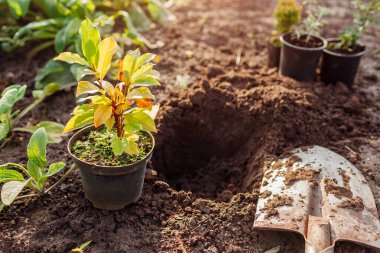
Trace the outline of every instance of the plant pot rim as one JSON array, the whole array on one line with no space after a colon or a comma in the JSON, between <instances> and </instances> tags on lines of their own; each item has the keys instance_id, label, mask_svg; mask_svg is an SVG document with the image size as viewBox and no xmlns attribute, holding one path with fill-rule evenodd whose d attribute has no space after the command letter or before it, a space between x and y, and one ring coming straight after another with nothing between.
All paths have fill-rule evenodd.
<instances>
[{"instance_id":1,"label":"plant pot rim","mask_svg":"<svg viewBox=\"0 0 380 253\"><path fill-rule=\"evenodd\" d=\"M339 53L328 50L327 46L324 50L324 54L325 53L339 57L350 58L362 56L365 52L365 47L362 43L358 42L358 45L362 46L364 49L362 51L355 54L349 54ZM331 42L337 42L341 40L342 39L336 38L330 38L326 39L328 43Z\"/></svg>"},{"instance_id":2,"label":"plant pot rim","mask_svg":"<svg viewBox=\"0 0 380 253\"><path fill-rule=\"evenodd\" d=\"M95 167L105 169L111 169L109 170L115 169L122 170L120 169L125 169L130 167L134 167L137 164L143 161L148 157L151 156L155 146L155 140L153 136L150 132L142 131L147 134L148 134L152 141L152 147L151 149L144 157L137 161L133 163L127 165L111 166L103 165L99 165L94 163L90 163L81 159L77 157L71 152L71 148L74 143L73 143L75 138L79 135L86 131L96 130L100 130L103 128L102 127L97 129L92 125L85 127L76 132L69 140L68 144L67 145L67 149L71 157L89 166L90 167Z\"/></svg>"},{"instance_id":3,"label":"plant pot rim","mask_svg":"<svg viewBox=\"0 0 380 253\"><path fill-rule=\"evenodd\" d=\"M325 49L327 46L327 40L320 36L316 35L310 35L311 36L318 39L322 41L323 45L319 47L312 48L308 47L303 47L294 45L289 42L285 40L285 37L290 35L294 33L295 32L290 32L283 34L280 38L281 43L293 48L306 51L319 51ZM301 35L308 35L307 33L301 33Z\"/></svg>"}]
</instances>

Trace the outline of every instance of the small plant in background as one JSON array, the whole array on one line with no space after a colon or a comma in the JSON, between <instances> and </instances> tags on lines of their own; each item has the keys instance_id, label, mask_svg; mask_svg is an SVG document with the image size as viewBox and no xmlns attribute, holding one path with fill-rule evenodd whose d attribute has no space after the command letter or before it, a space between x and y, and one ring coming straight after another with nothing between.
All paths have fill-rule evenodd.
<instances>
[{"instance_id":1,"label":"small plant in background","mask_svg":"<svg viewBox=\"0 0 380 253\"><path fill-rule=\"evenodd\" d=\"M140 33L154 27L156 22L163 23L175 19L168 9L173 1L149 0L132 0L128 1L120 0L14 0L0 0L0 45L4 51L11 52L18 48L29 46L29 50L26 56L29 60L47 48L54 48L57 54L66 51L81 54L80 39L78 32L82 20L89 18L99 26L101 34L109 34L115 31L114 36L120 43L122 49L133 44L143 47L153 48L161 46L163 42L152 43ZM42 89L53 80L62 87L69 87L75 84L85 74L82 67L48 60L44 67L40 68L35 79L35 89Z\"/></svg>"},{"instance_id":2,"label":"small plant in background","mask_svg":"<svg viewBox=\"0 0 380 253\"><path fill-rule=\"evenodd\" d=\"M48 192L62 180L72 169L72 168L55 184L51 188L45 189L46 181L52 176L64 169L66 163L58 162L50 164L48 169L45 168L48 164L46 158L46 149L48 138L47 134L44 128L41 127L35 131L29 141L27 148L27 154L28 160L26 168L22 164L8 163L0 165L0 183L3 183L1 193L0 210L5 206L11 205L16 198L25 198L34 196ZM20 196L19 195L24 188L29 188L36 193Z\"/></svg>"},{"instance_id":3,"label":"small plant in background","mask_svg":"<svg viewBox=\"0 0 380 253\"><path fill-rule=\"evenodd\" d=\"M82 244L78 247L71 250L73 252L77 252L82 253L86 252L83 250L90 245L89 244L93 241L88 241Z\"/></svg>"},{"instance_id":4,"label":"small plant in background","mask_svg":"<svg viewBox=\"0 0 380 253\"><path fill-rule=\"evenodd\" d=\"M282 46L279 39L279 34L282 34L290 32L293 26L299 24L301 20L302 6L298 4L295 0L279 0L274 11L274 15L276 19L275 24L277 31L271 39L271 42L278 47Z\"/></svg>"},{"instance_id":5,"label":"small plant in background","mask_svg":"<svg viewBox=\"0 0 380 253\"><path fill-rule=\"evenodd\" d=\"M97 128L104 125L109 132L111 139L111 144L114 155L118 156L124 153L131 154L139 154L139 149L137 143L139 139L138 131L147 131L156 132L156 128L152 115L152 111L151 100L155 98L147 86L158 85L159 73L153 69L154 64L150 62L155 58L154 54L149 53L141 55L138 49L129 53L118 63L118 75L119 83L115 86L104 79L111 65L112 58L118 48L117 43L113 37L108 37L102 40L96 27L88 19L81 23L80 33L82 40L82 50L84 58L77 54L66 52L60 54L55 60L65 61L71 64L79 64L85 67L87 72L92 74L94 78L95 82L81 81L78 83L76 96L90 95L78 100L79 103L90 101L76 107L73 112L73 116L67 124L64 131L66 132L81 128L92 123Z\"/></svg>"},{"instance_id":6,"label":"small plant in background","mask_svg":"<svg viewBox=\"0 0 380 253\"><path fill-rule=\"evenodd\" d=\"M305 41L308 42L312 36L319 36L321 28L327 23L322 19L327 15L331 13L331 12L328 8L321 6L317 5L317 0L305 0L302 4L307 11L306 12L306 18L302 21L300 30L301 29L305 34L306 32L307 36L305 36ZM301 32L297 30L296 31L296 35L298 40L302 39L301 38Z\"/></svg>"},{"instance_id":7,"label":"small plant in background","mask_svg":"<svg viewBox=\"0 0 380 253\"><path fill-rule=\"evenodd\" d=\"M365 2L358 0L353 0L352 3L355 7L356 11L355 11L353 23L353 27L348 28L340 37L341 41L332 46L336 49L345 51L349 53L356 50L359 46L358 42L362 34L371 23L380 24L380 20L377 15L380 9L380 0L370 0L369 2ZM328 48L331 49L332 47Z\"/></svg>"},{"instance_id":8,"label":"small plant in background","mask_svg":"<svg viewBox=\"0 0 380 253\"><path fill-rule=\"evenodd\" d=\"M14 131L23 131L33 133L38 127L44 127L48 134L48 139L49 143L59 143L61 140L61 134L63 130L63 125L49 121L43 121L34 126L14 127L24 116L44 100L48 96L53 94L61 88L56 83L51 83L42 90L37 90L33 91L34 101L22 110L13 111L13 106L19 101L24 98L27 85L11 85L4 89L1 95L0 104L0 141L2 141L0 148L12 139L12 135L8 135Z\"/></svg>"}]
</instances>

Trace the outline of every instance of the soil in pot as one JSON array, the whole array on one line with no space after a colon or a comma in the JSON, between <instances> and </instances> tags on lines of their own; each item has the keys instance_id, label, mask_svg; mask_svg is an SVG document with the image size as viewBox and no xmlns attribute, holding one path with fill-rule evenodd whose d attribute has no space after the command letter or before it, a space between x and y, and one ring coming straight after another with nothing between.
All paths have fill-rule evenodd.
<instances>
[{"instance_id":1,"label":"soil in pot","mask_svg":"<svg viewBox=\"0 0 380 253\"><path fill-rule=\"evenodd\" d=\"M82 183L86 198L97 208L108 210L119 210L130 204L135 202L140 198L142 191L146 167L151 156L154 145L153 136L148 133L139 133L139 139L137 143L140 153L135 155L131 155L123 154L119 156L115 156L112 150L111 140L116 136L116 132L104 129L96 131L92 125L79 131L73 136L69 142L68 147L71 152L74 161L79 169Z\"/></svg>"},{"instance_id":2,"label":"soil in pot","mask_svg":"<svg viewBox=\"0 0 380 253\"><path fill-rule=\"evenodd\" d=\"M153 145L152 140L148 135L143 132L138 132L139 139L137 142L139 149L139 154L128 154L124 153L119 156L115 156L112 150L112 145L111 139L116 135L116 131L108 131L104 128L101 130L95 130L91 131L80 139L75 142L72 148L72 153L78 158L83 161L101 166L122 166L129 165L138 161L145 157L151 150Z\"/></svg>"},{"instance_id":3,"label":"soil in pot","mask_svg":"<svg viewBox=\"0 0 380 253\"><path fill-rule=\"evenodd\" d=\"M288 76L300 81L313 81L317 78L316 71L317 67L324 48L326 47L327 43L323 38L317 36L302 34L298 37L293 33L287 33L282 36L281 39L282 44L280 60L280 73L283 75Z\"/></svg>"},{"instance_id":4,"label":"soil in pot","mask_svg":"<svg viewBox=\"0 0 380 253\"><path fill-rule=\"evenodd\" d=\"M365 51L365 46L359 45L356 47L348 50L336 48L336 44L341 41L338 39L330 39L327 48L323 51L323 55L321 71L321 80L326 83L330 84L335 84L341 82L351 87L354 83L356 75L360 62L361 58Z\"/></svg>"}]
</instances>

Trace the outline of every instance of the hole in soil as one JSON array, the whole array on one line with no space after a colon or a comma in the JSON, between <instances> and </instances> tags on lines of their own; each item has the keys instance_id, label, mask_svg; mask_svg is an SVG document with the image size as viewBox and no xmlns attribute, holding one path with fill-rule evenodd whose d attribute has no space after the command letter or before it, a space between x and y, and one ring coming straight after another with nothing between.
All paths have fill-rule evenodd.
<instances>
[{"instance_id":1,"label":"hole in soil","mask_svg":"<svg viewBox=\"0 0 380 253\"><path fill-rule=\"evenodd\" d=\"M246 143L256 126L253 118L249 117L249 111L239 109L236 103L236 97L220 89L211 89L207 91L200 89L195 89L188 97L170 101L167 105L163 106L163 112L159 120L159 132L157 136L157 145L152 159L154 168L159 171L159 175L175 189L190 191L201 197L214 199L218 198L226 201L236 193L242 191L238 182L241 181L242 168L247 166L247 157L236 152Z\"/></svg>"},{"instance_id":2,"label":"hole in soil","mask_svg":"<svg viewBox=\"0 0 380 253\"><path fill-rule=\"evenodd\" d=\"M313 122L320 121L319 116L306 108L310 105L304 101L307 94L292 92L281 86L256 87L251 89L237 89L233 87L218 87L224 83L211 85L204 82L201 87L195 86L163 104L158 120L158 126L159 132L156 137L157 144L152 160L154 168L159 172L159 178L166 180L174 189L190 191L200 197L228 201L234 194L258 189L261 182L264 162L282 154L285 150L303 145L317 144L322 141L325 133L320 133L317 123L305 128L304 121Z\"/></svg>"}]
</instances>

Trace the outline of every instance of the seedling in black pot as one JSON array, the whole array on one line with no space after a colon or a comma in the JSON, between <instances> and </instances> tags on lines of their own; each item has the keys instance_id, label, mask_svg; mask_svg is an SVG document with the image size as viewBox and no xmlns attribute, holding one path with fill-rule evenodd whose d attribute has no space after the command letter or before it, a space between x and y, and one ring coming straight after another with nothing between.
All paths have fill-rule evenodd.
<instances>
[{"instance_id":1,"label":"seedling in black pot","mask_svg":"<svg viewBox=\"0 0 380 253\"><path fill-rule=\"evenodd\" d=\"M158 108L151 105L151 101L155 98L148 87L158 85L159 73L153 69L154 65L151 61L155 59L155 55L150 53L141 55L138 49L130 52L118 63L118 77L119 81L115 86L104 79L111 66L111 61L118 48L116 41L112 36L101 40L97 29L88 19L81 23L80 33L82 40L82 50L84 57L68 52L62 53L55 59L70 63L83 65L93 77L94 81L79 81L77 88L77 97L81 97L78 101L79 105L73 110L73 116L68 122L64 131L68 132L77 129L83 128L72 137L68 144L68 150L79 168L85 194L95 207L103 209L114 210L121 209L127 205L137 201L141 195L146 166L152 154L154 146L154 139L150 132L156 132L154 118Z\"/></svg>"},{"instance_id":2,"label":"seedling in black pot","mask_svg":"<svg viewBox=\"0 0 380 253\"><path fill-rule=\"evenodd\" d=\"M316 70L323 51L327 44L327 41L323 38L319 36L319 31L324 24L323 17L329 12L328 9L312 4L313 0L304 1L305 6L308 7L307 13L307 17L302 21L301 28L295 32L291 32L284 34L281 38L282 47L281 51L280 68L280 73L283 75L288 76L300 81L312 81L316 79Z\"/></svg>"},{"instance_id":3,"label":"seedling in black pot","mask_svg":"<svg viewBox=\"0 0 380 253\"><path fill-rule=\"evenodd\" d=\"M274 11L274 15L276 19L275 24L277 31L274 31L273 34L268 43L268 67L279 67L281 48L280 35L290 32L293 26L299 23L301 19L302 6L298 4L295 0L279 0Z\"/></svg>"},{"instance_id":4,"label":"seedling in black pot","mask_svg":"<svg viewBox=\"0 0 380 253\"><path fill-rule=\"evenodd\" d=\"M353 27L348 28L339 38L328 39L328 45L323 54L321 73L321 80L326 83L334 83L341 82L346 84L351 87L353 85L357 71L361 58L365 51L365 46L360 43L359 41L362 34L370 23L379 23L380 19L376 18L376 14L378 14L380 9L380 0L372 0L366 3L358 0L351 1L356 9L355 15L354 16Z\"/></svg>"}]
</instances>

